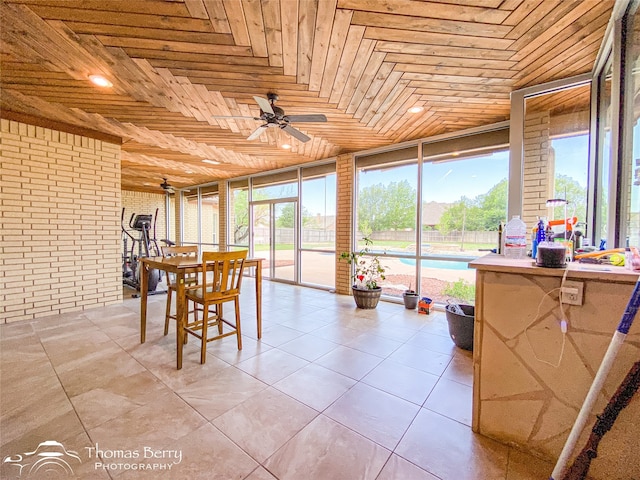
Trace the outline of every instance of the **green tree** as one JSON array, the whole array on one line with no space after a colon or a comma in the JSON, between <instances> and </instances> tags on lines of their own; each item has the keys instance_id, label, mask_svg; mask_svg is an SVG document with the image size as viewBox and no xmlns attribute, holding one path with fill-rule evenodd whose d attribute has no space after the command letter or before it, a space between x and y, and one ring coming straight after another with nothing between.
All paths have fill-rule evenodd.
<instances>
[{"instance_id":1,"label":"green tree","mask_svg":"<svg viewBox=\"0 0 640 480\"><path fill-rule=\"evenodd\" d=\"M293 203L286 203L282 208L279 213L278 217L276 221L276 226L280 228L294 228L295 209ZM311 220L312 216L305 207L302 207L302 222L303 226L307 226Z\"/></svg>"},{"instance_id":2,"label":"green tree","mask_svg":"<svg viewBox=\"0 0 640 480\"><path fill-rule=\"evenodd\" d=\"M480 214L482 218L480 230L498 231L499 223L505 219L507 210L508 184L508 180L505 178L495 185L485 194L479 196L479 202Z\"/></svg>"},{"instance_id":3,"label":"green tree","mask_svg":"<svg viewBox=\"0 0 640 480\"><path fill-rule=\"evenodd\" d=\"M233 199L234 231L233 233L234 243L239 244L247 243L246 240L249 234L249 214L248 191L246 188L241 190L234 190ZM268 215L269 210L267 204L267 208L258 208L254 209L254 224L258 225L262 224ZM254 192L253 200L262 200L268 197L262 192Z\"/></svg>"},{"instance_id":4,"label":"green tree","mask_svg":"<svg viewBox=\"0 0 640 480\"><path fill-rule=\"evenodd\" d=\"M568 200L567 213L567 217L576 216L580 222L586 221L587 195L587 188L581 186L578 181L566 175L557 175L555 179L555 198L560 198ZM562 219L564 216L564 206L554 207L553 216L556 219Z\"/></svg>"},{"instance_id":5,"label":"green tree","mask_svg":"<svg viewBox=\"0 0 640 480\"><path fill-rule=\"evenodd\" d=\"M235 244L243 244L244 240L247 239L249 232L249 215L248 194L248 190L243 189L241 190L235 190L233 196L234 231L233 236Z\"/></svg>"},{"instance_id":6,"label":"green tree","mask_svg":"<svg viewBox=\"0 0 640 480\"><path fill-rule=\"evenodd\" d=\"M366 233L389 230L397 230L411 228L415 228L416 210L416 191L407 180L392 182L386 185L381 183L363 188L358 194L358 228L361 232Z\"/></svg>"},{"instance_id":7,"label":"green tree","mask_svg":"<svg viewBox=\"0 0 640 480\"><path fill-rule=\"evenodd\" d=\"M463 197L446 209L440 219L437 229L445 235L452 231L488 231L497 230L500 221L504 220L507 208L507 190L508 184L507 179L503 179L486 193L478 196L473 199Z\"/></svg>"}]
</instances>

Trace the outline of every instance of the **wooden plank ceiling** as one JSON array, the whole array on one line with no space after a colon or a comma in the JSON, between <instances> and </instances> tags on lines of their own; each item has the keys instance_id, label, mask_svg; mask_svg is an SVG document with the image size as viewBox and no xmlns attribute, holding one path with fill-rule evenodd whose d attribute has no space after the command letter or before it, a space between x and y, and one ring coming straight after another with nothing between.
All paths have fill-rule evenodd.
<instances>
[{"instance_id":1,"label":"wooden plank ceiling","mask_svg":"<svg viewBox=\"0 0 640 480\"><path fill-rule=\"evenodd\" d=\"M591 71L610 16L614 0L152 0L1 0L1 109L93 129L123 138L122 181L123 189L156 191L164 176L177 188L312 161L352 152L492 123L508 119L511 90ZM269 129L253 142L245 139L262 123L251 119L221 119L216 116L259 116L253 95L265 97L269 91L279 94L278 104L288 115L325 114L329 122L293 124L312 139L304 144L279 129ZM90 74L101 74L113 82L113 89L98 88L87 80ZM425 108L418 114L407 113L415 105ZM292 146L288 151L280 147L286 142ZM202 163L206 158L219 164Z\"/></svg>"}]
</instances>

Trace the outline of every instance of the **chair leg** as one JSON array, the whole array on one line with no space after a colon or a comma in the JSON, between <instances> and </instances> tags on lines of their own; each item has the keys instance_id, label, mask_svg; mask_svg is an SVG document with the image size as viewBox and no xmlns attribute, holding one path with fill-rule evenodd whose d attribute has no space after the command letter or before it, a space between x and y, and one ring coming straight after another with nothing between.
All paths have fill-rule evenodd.
<instances>
[{"instance_id":1,"label":"chair leg","mask_svg":"<svg viewBox=\"0 0 640 480\"><path fill-rule=\"evenodd\" d=\"M235 304L236 326L236 331L238 350L242 350L241 326L240 315L239 299L237 296L234 300Z\"/></svg>"},{"instance_id":2,"label":"chair leg","mask_svg":"<svg viewBox=\"0 0 640 480\"><path fill-rule=\"evenodd\" d=\"M167 288L167 295L166 312L165 316L164 335L168 335L170 316L171 304L172 292L171 288Z\"/></svg>"},{"instance_id":3,"label":"chair leg","mask_svg":"<svg viewBox=\"0 0 640 480\"><path fill-rule=\"evenodd\" d=\"M201 359L200 364L204 364L206 360L207 333L208 315L209 311L208 310L208 306L205 305L203 309L202 331L201 332L202 336L201 341Z\"/></svg>"},{"instance_id":4,"label":"chair leg","mask_svg":"<svg viewBox=\"0 0 640 480\"><path fill-rule=\"evenodd\" d=\"M223 303L216 304L216 311L218 315L218 329L219 335L222 335L223 331L223 324L222 320L223 316L223 305Z\"/></svg>"}]
</instances>

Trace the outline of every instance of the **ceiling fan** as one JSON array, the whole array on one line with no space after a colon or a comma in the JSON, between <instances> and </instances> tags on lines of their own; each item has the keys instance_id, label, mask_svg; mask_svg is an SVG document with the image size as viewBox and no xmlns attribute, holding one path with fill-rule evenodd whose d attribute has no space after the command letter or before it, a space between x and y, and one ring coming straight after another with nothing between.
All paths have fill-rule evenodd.
<instances>
[{"instance_id":1,"label":"ceiling fan","mask_svg":"<svg viewBox=\"0 0 640 480\"><path fill-rule=\"evenodd\" d=\"M304 143L310 141L309 137L289 124L291 123L316 122L327 122L326 116L321 114L295 115L285 115L284 110L274 105L279 97L274 93L267 93L267 99L257 96L252 96L260 108L260 117L236 116L215 116L212 118L238 118L258 120L262 120L264 123L251 133L246 139L250 141L257 138L268 128L276 127L281 129L285 132Z\"/></svg>"},{"instance_id":2,"label":"ceiling fan","mask_svg":"<svg viewBox=\"0 0 640 480\"><path fill-rule=\"evenodd\" d=\"M160 186L165 192L170 194L174 193L174 187L168 183L166 178L163 178L163 182L160 185Z\"/></svg>"}]
</instances>

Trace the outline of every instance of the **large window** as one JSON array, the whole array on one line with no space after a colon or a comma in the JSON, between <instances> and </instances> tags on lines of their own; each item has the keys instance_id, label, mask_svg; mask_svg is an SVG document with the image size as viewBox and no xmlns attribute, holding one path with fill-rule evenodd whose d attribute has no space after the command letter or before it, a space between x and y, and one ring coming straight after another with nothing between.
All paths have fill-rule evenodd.
<instances>
[{"instance_id":1,"label":"large window","mask_svg":"<svg viewBox=\"0 0 640 480\"><path fill-rule=\"evenodd\" d=\"M355 236L358 250L364 247L363 238L368 237L374 241L372 252L386 252L386 257L382 262L386 270L386 280L382 285L384 295L401 296L402 292L410 287L415 290L415 266L407 265L402 256L408 256L415 252L417 239L416 233L417 215L418 161L415 157L407 163L403 162L377 165L373 162L361 161L362 166L358 170L358 185L356 215L357 228ZM417 147L405 153L417 154ZM373 163L370 167L367 163Z\"/></svg>"},{"instance_id":2,"label":"large window","mask_svg":"<svg viewBox=\"0 0 640 480\"><path fill-rule=\"evenodd\" d=\"M198 195L197 187L191 190L182 192L183 197L182 208L182 242L185 244L199 244L199 218Z\"/></svg>"},{"instance_id":3,"label":"large window","mask_svg":"<svg viewBox=\"0 0 640 480\"><path fill-rule=\"evenodd\" d=\"M263 258L263 275L273 280L330 288L334 288L335 272L336 183L335 162L326 164L303 167L255 176L246 180L229 182L229 234L235 248L244 245L249 246L253 256Z\"/></svg>"},{"instance_id":4,"label":"large window","mask_svg":"<svg viewBox=\"0 0 640 480\"><path fill-rule=\"evenodd\" d=\"M183 207L182 216L182 244L198 244L201 251L217 251L219 247L219 207L218 184L199 187L194 187L188 190L182 192Z\"/></svg>"},{"instance_id":5,"label":"large window","mask_svg":"<svg viewBox=\"0 0 640 480\"><path fill-rule=\"evenodd\" d=\"M227 243L232 248L248 248L249 244L249 183L247 179L228 182L228 236Z\"/></svg>"},{"instance_id":6,"label":"large window","mask_svg":"<svg viewBox=\"0 0 640 480\"><path fill-rule=\"evenodd\" d=\"M550 198L559 198L568 200L567 215L572 218L577 217L578 227L582 232L586 226L587 214L588 162L589 135L585 133L567 136L551 137L551 148L555 158L554 181L554 187L550 194ZM561 219L564 214L564 209L561 205L550 209L552 219Z\"/></svg>"},{"instance_id":7,"label":"large window","mask_svg":"<svg viewBox=\"0 0 640 480\"><path fill-rule=\"evenodd\" d=\"M416 236L415 232L416 228L418 169L417 162L415 158L410 164L393 164L362 168L358 172L357 228L356 235L359 248L363 246L362 237L369 237L374 240L375 250L383 248L389 253L405 253L415 246Z\"/></svg>"},{"instance_id":8,"label":"large window","mask_svg":"<svg viewBox=\"0 0 640 480\"><path fill-rule=\"evenodd\" d=\"M612 59L610 56L605 67L597 79L598 96L597 111L597 136L596 155L594 168L595 210L593 220L594 228L592 237L596 245L607 240L608 234L608 222L610 183L610 176L612 153L612 124L613 120L612 113L612 82L613 74Z\"/></svg>"},{"instance_id":9,"label":"large window","mask_svg":"<svg viewBox=\"0 0 640 480\"><path fill-rule=\"evenodd\" d=\"M444 136L424 143L391 151L364 155L357 158L356 244L358 249L362 247L361 237L368 236L374 241L373 251L384 254L381 261L386 268L386 279L382 284L384 296L400 298L405 289L413 289L439 303L450 301L473 303L475 298L475 271L468 269L468 262L482 255L483 251L497 247L499 222L506 219L508 164L508 130L503 126L494 126L486 131L464 136Z\"/></svg>"},{"instance_id":10,"label":"large window","mask_svg":"<svg viewBox=\"0 0 640 480\"><path fill-rule=\"evenodd\" d=\"M628 30L626 37L628 41L628 83L625 91L629 92L626 109L629 120L625 124L627 138L632 147L625 150L632 152L623 156L623 162L621 168L620 202L621 222L621 246L640 246L640 17L637 11L631 12L629 21L627 22Z\"/></svg>"},{"instance_id":11,"label":"large window","mask_svg":"<svg viewBox=\"0 0 640 480\"><path fill-rule=\"evenodd\" d=\"M297 170L290 170L282 172L252 178L252 201L259 201L273 199L290 198L298 196L298 189Z\"/></svg>"},{"instance_id":12,"label":"large window","mask_svg":"<svg viewBox=\"0 0 640 480\"><path fill-rule=\"evenodd\" d=\"M559 88L551 88L547 91L539 92L525 98L524 131L524 162L523 219L529 228L533 228L540 217L549 220L562 220L565 214L570 218L576 217L581 233L585 233L587 222L587 190L589 166L589 122L591 89L588 81ZM548 199L559 199L567 201L566 205L551 207L547 206ZM558 231L565 229L559 224ZM568 227L567 238L571 238Z\"/></svg>"},{"instance_id":13,"label":"large window","mask_svg":"<svg viewBox=\"0 0 640 480\"><path fill-rule=\"evenodd\" d=\"M301 227L301 283L328 286L332 286L335 275L335 243L336 221L336 184L335 163L304 168L301 171L302 182L301 187L301 199L300 203Z\"/></svg>"},{"instance_id":14,"label":"large window","mask_svg":"<svg viewBox=\"0 0 640 480\"><path fill-rule=\"evenodd\" d=\"M201 238L200 243L201 247L201 251L217 251L219 247L219 206L218 185L213 185L200 188L201 206L200 224L201 234Z\"/></svg>"},{"instance_id":15,"label":"large window","mask_svg":"<svg viewBox=\"0 0 640 480\"><path fill-rule=\"evenodd\" d=\"M632 246L637 247L640 243L640 129L638 125L640 118L640 78L638 72L640 65L640 31L638 9L640 2L635 0L616 4L625 7L615 9L608 35L603 42L603 49L599 52L593 78L595 92L593 102L594 110L593 129L596 135L591 147L595 157L590 185L590 193L595 204L593 211L594 241L604 243L609 248Z\"/></svg>"},{"instance_id":16,"label":"large window","mask_svg":"<svg viewBox=\"0 0 640 480\"><path fill-rule=\"evenodd\" d=\"M504 145L466 154L456 151L429 162L429 147L424 145L425 161L422 174L422 239L420 247L420 290L437 302L458 301L473 303L475 299L475 271L468 268L468 262L498 247L498 224L505 221L507 208L508 151Z\"/></svg>"}]
</instances>

